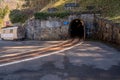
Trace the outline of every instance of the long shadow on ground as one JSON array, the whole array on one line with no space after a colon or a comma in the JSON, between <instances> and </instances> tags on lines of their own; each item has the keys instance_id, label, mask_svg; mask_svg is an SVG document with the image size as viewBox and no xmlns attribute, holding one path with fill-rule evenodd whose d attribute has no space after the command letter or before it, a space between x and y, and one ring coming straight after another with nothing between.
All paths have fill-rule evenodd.
<instances>
[{"instance_id":1,"label":"long shadow on ground","mask_svg":"<svg viewBox=\"0 0 120 80\"><path fill-rule=\"evenodd\" d=\"M80 66L75 66L70 63L68 58L66 57L64 57L64 69L58 69L54 64L54 62L50 61L52 62L48 62L42 65L39 69L40 70L21 70L14 72L11 74L0 74L0 80L42 80L39 78L41 78L46 75L50 74L59 76L62 80L120 80L120 64L115 66L113 66L107 70L96 68L95 69L94 65L84 65L84 64ZM51 80L50 78L49 80Z\"/></svg>"}]
</instances>

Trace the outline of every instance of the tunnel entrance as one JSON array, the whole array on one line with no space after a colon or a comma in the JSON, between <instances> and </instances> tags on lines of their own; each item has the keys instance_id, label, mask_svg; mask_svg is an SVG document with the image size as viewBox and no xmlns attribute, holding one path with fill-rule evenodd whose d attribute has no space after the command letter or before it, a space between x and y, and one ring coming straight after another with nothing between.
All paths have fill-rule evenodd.
<instances>
[{"instance_id":1,"label":"tunnel entrance","mask_svg":"<svg viewBox=\"0 0 120 80\"><path fill-rule=\"evenodd\" d=\"M70 38L77 38L84 39L85 37L85 28L81 20L79 19L75 19L71 21L69 27L69 32Z\"/></svg>"}]
</instances>

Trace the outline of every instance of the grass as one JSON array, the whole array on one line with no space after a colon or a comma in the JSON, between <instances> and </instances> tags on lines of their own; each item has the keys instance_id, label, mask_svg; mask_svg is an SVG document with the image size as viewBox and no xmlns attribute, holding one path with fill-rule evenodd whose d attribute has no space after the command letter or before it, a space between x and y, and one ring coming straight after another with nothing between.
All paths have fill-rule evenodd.
<instances>
[{"instance_id":1,"label":"grass","mask_svg":"<svg viewBox=\"0 0 120 80\"><path fill-rule=\"evenodd\" d=\"M116 23L120 23L120 15L118 16L109 17L108 19L116 22Z\"/></svg>"},{"instance_id":2,"label":"grass","mask_svg":"<svg viewBox=\"0 0 120 80\"><path fill-rule=\"evenodd\" d=\"M102 12L103 17L107 18L108 19L112 20L116 22L120 22L120 0L77 0L80 5L80 8L77 10L82 11L87 10L86 7L91 5L96 7L95 8L94 10L101 10ZM66 3L73 2L76 0L58 0L58 1L54 3L50 3L49 5L42 9L42 12L47 11L47 9L51 7L55 7L59 9L61 11L65 10L64 9L64 4Z\"/></svg>"}]
</instances>

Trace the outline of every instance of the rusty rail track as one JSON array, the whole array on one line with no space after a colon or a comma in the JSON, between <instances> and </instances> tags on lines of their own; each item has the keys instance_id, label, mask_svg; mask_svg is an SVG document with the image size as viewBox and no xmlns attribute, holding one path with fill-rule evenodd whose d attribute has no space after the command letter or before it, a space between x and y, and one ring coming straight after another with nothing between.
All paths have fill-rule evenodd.
<instances>
[{"instance_id":1,"label":"rusty rail track","mask_svg":"<svg viewBox=\"0 0 120 80\"><path fill-rule=\"evenodd\" d=\"M0 65L7 63L13 62L25 59L28 59L34 57L43 55L51 53L57 51L62 50L62 49L70 47L80 42L80 39L71 39L73 40L68 40L62 43L60 43L56 45L51 46L44 48L43 48L33 51L20 54L13 54L12 56L8 56L0 57Z\"/></svg>"}]
</instances>

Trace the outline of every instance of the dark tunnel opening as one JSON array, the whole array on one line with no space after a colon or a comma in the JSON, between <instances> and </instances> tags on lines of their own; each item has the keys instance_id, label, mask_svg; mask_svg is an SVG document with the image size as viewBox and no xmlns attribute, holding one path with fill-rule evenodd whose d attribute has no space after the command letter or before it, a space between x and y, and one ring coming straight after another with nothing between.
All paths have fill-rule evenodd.
<instances>
[{"instance_id":1,"label":"dark tunnel opening","mask_svg":"<svg viewBox=\"0 0 120 80\"><path fill-rule=\"evenodd\" d=\"M75 19L71 21L69 27L69 32L70 38L78 38L83 39L84 38L85 28L81 20L79 19Z\"/></svg>"}]
</instances>

